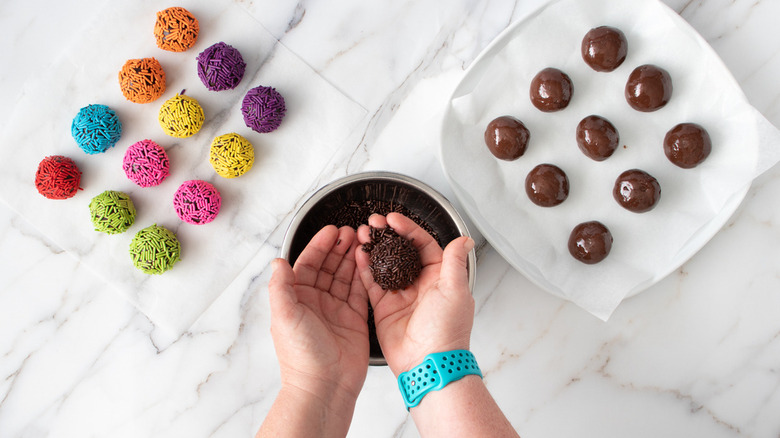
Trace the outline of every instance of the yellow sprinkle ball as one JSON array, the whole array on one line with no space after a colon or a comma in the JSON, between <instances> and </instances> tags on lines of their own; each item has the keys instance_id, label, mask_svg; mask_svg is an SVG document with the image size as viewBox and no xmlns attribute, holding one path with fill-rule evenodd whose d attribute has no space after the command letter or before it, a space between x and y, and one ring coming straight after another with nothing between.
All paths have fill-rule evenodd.
<instances>
[{"instance_id":1,"label":"yellow sprinkle ball","mask_svg":"<svg viewBox=\"0 0 780 438\"><path fill-rule=\"evenodd\" d=\"M229 133L215 138L211 144L209 161L217 174L225 178L234 178L242 175L252 168L254 160L254 150L253 146L247 139L236 133Z\"/></svg>"},{"instance_id":2,"label":"yellow sprinkle ball","mask_svg":"<svg viewBox=\"0 0 780 438\"><path fill-rule=\"evenodd\" d=\"M160 125L166 134L178 138L184 138L192 136L200 130L204 122L204 113L202 108L196 99L182 94L179 94L167 100L160 108L158 119Z\"/></svg>"}]
</instances>

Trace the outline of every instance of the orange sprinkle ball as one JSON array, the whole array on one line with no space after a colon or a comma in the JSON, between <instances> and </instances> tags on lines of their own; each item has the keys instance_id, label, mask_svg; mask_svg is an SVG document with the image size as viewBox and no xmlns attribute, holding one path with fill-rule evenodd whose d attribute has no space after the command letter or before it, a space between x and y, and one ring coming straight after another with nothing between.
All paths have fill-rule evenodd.
<instances>
[{"instance_id":1,"label":"orange sprinkle ball","mask_svg":"<svg viewBox=\"0 0 780 438\"><path fill-rule=\"evenodd\" d=\"M187 50L193 46L197 39L199 31L199 24L197 19L187 10L181 7L172 7L158 12L154 30L157 46L161 49L173 52L182 52Z\"/></svg>"},{"instance_id":2,"label":"orange sprinkle ball","mask_svg":"<svg viewBox=\"0 0 780 438\"><path fill-rule=\"evenodd\" d=\"M165 92L166 86L166 82L165 73L160 64L155 58L144 58L140 59L131 59L126 62L120 71L118 77L121 90L125 98L130 101L136 103L147 103L152 102L158 98Z\"/></svg>"}]
</instances>

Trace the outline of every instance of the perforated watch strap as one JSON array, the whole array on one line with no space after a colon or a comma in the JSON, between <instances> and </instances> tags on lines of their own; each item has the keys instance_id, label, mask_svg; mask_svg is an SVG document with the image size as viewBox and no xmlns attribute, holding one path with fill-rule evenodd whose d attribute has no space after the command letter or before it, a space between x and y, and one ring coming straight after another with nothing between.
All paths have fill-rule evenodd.
<instances>
[{"instance_id":1,"label":"perforated watch strap","mask_svg":"<svg viewBox=\"0 0 780 438\"><path fill-rule=\"evenodd\" d=\"M453 350L445 352L430 354L424 358L423 362L409 371L400 374L398 378L399 387L407 409L418 405L427 392L441 389L451 382L456 381L468 375L474 374L483 377L473 354L467 350Z\"/></svg>"}]
</instances>

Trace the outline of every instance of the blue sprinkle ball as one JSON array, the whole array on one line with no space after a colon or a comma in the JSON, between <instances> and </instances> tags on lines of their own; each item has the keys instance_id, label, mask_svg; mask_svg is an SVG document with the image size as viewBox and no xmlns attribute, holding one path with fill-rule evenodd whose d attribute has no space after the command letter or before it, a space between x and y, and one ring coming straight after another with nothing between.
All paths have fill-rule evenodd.
<instances>
[{"instance_id":1,"label":"blue sprinkle ball","mask_svg":"<svg viewBox=\"0 0 780 438\"><path fill-rule=\"evenodd\" d=\"M121 135L122 128L117 114L107 106L98 104L82 107L72 122L71 131L72 135L81 149L85 152L90 155L104 152L115 145L118 141Z\"/></svg>"}]
</instances>

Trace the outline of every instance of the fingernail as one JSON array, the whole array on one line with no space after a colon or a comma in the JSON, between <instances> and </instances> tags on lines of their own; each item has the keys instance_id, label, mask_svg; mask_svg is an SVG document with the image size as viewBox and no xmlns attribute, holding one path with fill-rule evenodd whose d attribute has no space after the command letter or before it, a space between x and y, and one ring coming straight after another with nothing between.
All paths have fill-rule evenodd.
<instances>
[{"instance_id":1,"label":"fingernail","mask_svg":"<svg viewBox=\"0 0 780 438\"><path fill-rule=\"evenodd\" d=\"M464 244L464 248L466 251L466 252L470 251L474 248L475 244L475 241L470 237L469 236Z\"/></svg>"}]
</instances>

